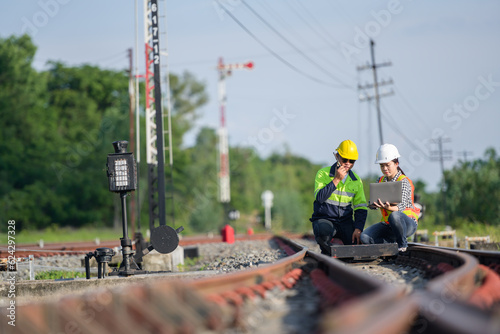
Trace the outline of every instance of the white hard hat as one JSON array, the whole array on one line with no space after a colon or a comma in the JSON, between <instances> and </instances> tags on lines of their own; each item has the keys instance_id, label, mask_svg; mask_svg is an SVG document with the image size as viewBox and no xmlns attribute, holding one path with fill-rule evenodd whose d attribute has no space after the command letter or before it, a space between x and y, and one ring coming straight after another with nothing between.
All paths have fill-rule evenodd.
<instances>
[{"instance_id":1,"label":"white hard hat","mask_svg":"<svg viewBox=\"0 0 500 334\"><path fill-rule=\"evenodd\" d=\"M379 147L379 148L376 154L376 159L375 164L387 163L388 162L400 157L398 150L394 145L390 144L384 144Z\"/></svg>"}]
</instances>

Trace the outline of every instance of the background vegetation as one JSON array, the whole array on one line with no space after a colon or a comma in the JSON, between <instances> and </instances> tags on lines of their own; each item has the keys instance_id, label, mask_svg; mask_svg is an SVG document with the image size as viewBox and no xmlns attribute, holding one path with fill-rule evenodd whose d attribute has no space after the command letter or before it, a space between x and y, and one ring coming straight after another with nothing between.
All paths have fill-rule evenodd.
<instances>
[{"instance_id":1,"label":"background vegetation","mask_svg":"<svg viewBox=\"0 0 500 334\"><path fill-rule=\"evenodd\" d=\"M48 63L48 70L38 71L31 66L37 49L28 36L0 38L0 217L2 222L15 219L17 231L36 238L37 231L45 229L51 231L83 228L98 231L120 226L120 213L117 195L109 193L105 171L106 155L113 152L111 142L128 138L129 120L128 72L105 70L89 65L69 67L57 62ZM198 110L208 99L204 85L189 73L171 74L174 158L173 183L169 188L175 195L175 226L185 226L185 235L209 232L217 233L224 223L224 210L217 200L217 137L214 129L204 127L198 132L195 145L187 148L183 142L184 135L194 127ZM310 218L312 211L314 176L320 167L287 151L263 158L251 147L230 147L232 207L240 211L241 217L234 225L238 232L244 232L246 228L263 229L261 193L268 189L274 192L273 229L301 232L310 231ZM500 159L492 147L486 151L483 158L468 162L460 162L444 175L443 184L444 194L427 192L425 182L414 180L421 203L425 205L425 214L420 224L421 228L444 229L445 225L481 234L498 231L500 208ZM142 227L148 226L147 179L147 166L141 161L139 197ZM370 212L367 226L379 220L379 212ZM365 186L377 179L377 175L363 176ZM0 224L0 231L5 232L7 224Z\"/></svg>"}]
</instances>

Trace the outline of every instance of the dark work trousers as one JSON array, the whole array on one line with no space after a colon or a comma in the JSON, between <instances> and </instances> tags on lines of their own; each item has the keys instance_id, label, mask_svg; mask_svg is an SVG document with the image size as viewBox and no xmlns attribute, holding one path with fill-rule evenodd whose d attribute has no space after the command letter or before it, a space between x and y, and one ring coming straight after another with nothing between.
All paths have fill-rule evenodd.
<instances>
[{"instance_id":1,"label":"dark work trousers","mask_svg":"<svg viewBox=\"0 0 500 334\"><path fill-rule=\"evenodd\" d=\"M312 222L313 231L314 233L316 242L319 244L322 254L325 254L331 256L331 241L333 237L341 239L344 245L352 245L352 235L354 231L354 221L342 223L333 222L329 220L325 219L319 219Z\"/></svg>"}]
</instances>

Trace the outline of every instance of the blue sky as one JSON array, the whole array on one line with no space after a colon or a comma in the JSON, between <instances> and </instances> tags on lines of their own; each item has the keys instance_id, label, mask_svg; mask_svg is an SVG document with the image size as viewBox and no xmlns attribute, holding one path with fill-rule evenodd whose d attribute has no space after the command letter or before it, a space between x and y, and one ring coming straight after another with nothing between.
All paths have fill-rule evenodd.
<instances>
[{"instance_id":1,"label":"blue sky","mask_svg":"<svg viewBox=\"0 0 500 334\"><path fill-rule=\"evenodd\" d=\"M359 101L358 84L373 83L372 72L355 69L370 60L369 38L374 38L376 63L391 62L392 66L381 67L378 73L379 80L392 78L394 84L385 86L383 90L393 90L396 94L381 99L383 141L395 144L402 155L401 166L411 178L425 180L429 190L437 190L440 174L439 162L429 160L430 151L438 149L431 141L442 136L450 139L443 147L453 152L453 159L445 162L445 168L450 168L468 152L467 159L481 158L486 148L493 147L500 153L500 65L500 1L385 1L279 0L275 1L207 0L203 1L167 1L168 64L171 72L189 71L206 84L210 102L201 109L197 127L206 126L217 128L219 124L219 107L217 101L217 59L222 56L226 63L240 63L253 60L254 70L237 70L227 81L227 117L230 145L253 145L264 157L274 151L284 152L286 146L293 153L324 165L332 163L332 152L341 140L350 138L357 143L361 155L354 169L361 175L381 172L373 162L380 143L375 104ZM2 38L27 32L31 34L38 49L35 66L42 69L47 60L59 60L69 65L88 63L108 68L123 69L128 68L127 49L135 46L134 11L135 1L22 0L0 2L0 34ZM142 1L139 1L139 72L144 73ZM221 4L257 38L252 38L222 9ZM196 132L185 137L186 146L192 143Z\"/></svg>"}]
</instances>

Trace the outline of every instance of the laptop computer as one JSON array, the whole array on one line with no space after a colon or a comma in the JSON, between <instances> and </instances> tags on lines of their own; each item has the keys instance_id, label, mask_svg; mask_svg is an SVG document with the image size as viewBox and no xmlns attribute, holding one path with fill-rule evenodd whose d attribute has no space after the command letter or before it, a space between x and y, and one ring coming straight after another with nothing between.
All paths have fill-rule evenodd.
<instances>
[{"instance_id":1,"label":"laptop computer","mask_svg":"<svg viewBox=\"0 0 500 334\"><path fill-rule=\"evenodd\" d=\"M387 202L392 203L402 203L402 181L396 181L394 182L370 183L370 199L368 204L370 205L375 202L377 202L379 198L383 203Z\"/></svg>"}]
</instances>

